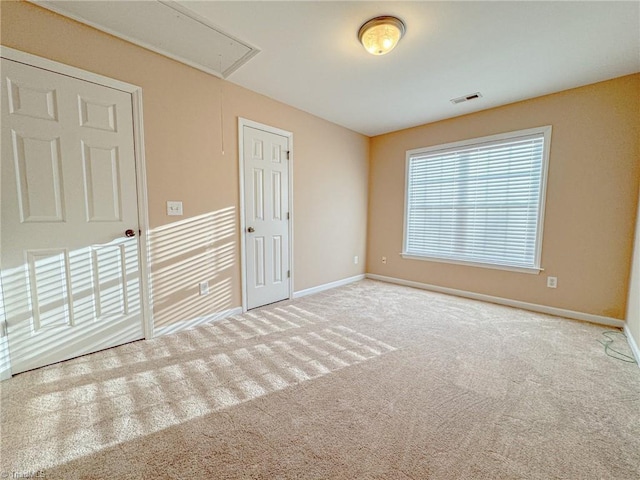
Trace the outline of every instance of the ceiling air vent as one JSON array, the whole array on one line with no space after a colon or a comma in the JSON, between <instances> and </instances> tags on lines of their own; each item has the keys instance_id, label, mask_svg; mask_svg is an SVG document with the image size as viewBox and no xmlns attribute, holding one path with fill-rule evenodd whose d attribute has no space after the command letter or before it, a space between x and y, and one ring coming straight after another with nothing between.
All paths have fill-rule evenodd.
<instances>
[{"instance_id":1,"label":"ceiling air vent","mask_svg":"<svg viewBox=\"0 0 640 480\"><path fill-rule=\"evenodd\" d=\"M450 100L453 104L457 104L472 100L474 100L482 97L482 93L476 92L471 94L470 94L452 99Z\"/></svg>"}]
</instances>

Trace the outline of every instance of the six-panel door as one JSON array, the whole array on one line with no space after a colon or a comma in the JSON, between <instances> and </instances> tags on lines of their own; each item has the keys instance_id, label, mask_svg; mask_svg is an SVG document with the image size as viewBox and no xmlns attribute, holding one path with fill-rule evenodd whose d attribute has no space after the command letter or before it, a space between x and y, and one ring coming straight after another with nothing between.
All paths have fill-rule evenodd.
<instances>
[{"instance_id":1,"label":"six-panel door","mask_svg":"<svg viewBox=\"0 0 640 480\"><path fill-rule=\"evenodd\" d=\"M249 309L289 298L289 237L288 233L289 171L287 161L288 141L287 137L247 126L243 126L244 193L246 234L245 233L246 273L245 271L247 305Z\"/></svg>"},{"instance_id":2,"label":"six-panel door","mask_svg":"<svg viewBox=\"0 0 640 480\"><path fill-rule=\"evenodd\" d=\"M0 234L3 296L13 374L137 339L143 338L138 242L138 219L131 94L12 61L2 58L2 161L1 165L2 227ZM133 230L135 237L124 236L127 229Z\"/></svg>"}]
</instances>

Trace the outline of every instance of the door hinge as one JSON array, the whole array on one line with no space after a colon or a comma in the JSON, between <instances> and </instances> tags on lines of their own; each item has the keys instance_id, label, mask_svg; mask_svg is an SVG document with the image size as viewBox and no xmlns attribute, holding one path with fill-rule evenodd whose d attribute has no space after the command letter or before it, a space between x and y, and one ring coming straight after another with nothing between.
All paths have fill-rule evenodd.
<instances>
[{"instance_id":1,"label":"door hinge","mask_svg":"<svg viewBox=\"0 0 640 480\"><path fill-rule=\"evenodd\" d=\"M290 214L291 213L287 212L287 220L291 219L290 218Z\"/></svg>"},{"instance_id":2,"label":"door hinge","mask_svg":"<svg viewBox=\"0 0 640 480\"><path fill-rule=\"evenodd\" d=\"M286 156L287 160L290 160L290 151L286 151Z\"/></svg>"},{"instance_id":3,"label":"door hinge","mask_svg":"<svg viewBox=\"0 0 640 480\"><path fill-rule=\"evenodd\" d=\"M290 270L288 270L287 273L287 278L290 278Z\"/></svg>"}]
</instances>

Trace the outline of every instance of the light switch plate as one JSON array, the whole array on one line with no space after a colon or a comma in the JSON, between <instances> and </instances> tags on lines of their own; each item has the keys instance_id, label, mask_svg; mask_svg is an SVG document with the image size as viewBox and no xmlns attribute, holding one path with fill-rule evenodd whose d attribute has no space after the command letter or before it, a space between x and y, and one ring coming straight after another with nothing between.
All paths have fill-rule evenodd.
<instances>
[{"instance_id":1,"label":"light switch plate","mask_svg":"<svg viewBox=\"0 0 640 480\"><path fill-rule=\"evenodd\" d=\"M167 201L167 215L170 216L182 216L183 214L183 206L181 201Z\"/></svg>"}]
</instances>

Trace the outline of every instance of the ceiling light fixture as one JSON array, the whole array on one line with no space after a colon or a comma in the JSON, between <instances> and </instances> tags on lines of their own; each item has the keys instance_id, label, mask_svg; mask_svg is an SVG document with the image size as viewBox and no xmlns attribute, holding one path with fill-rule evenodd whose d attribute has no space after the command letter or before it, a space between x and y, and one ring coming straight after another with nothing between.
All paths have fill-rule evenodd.
<instances>
[{"instance_id":1,"label":"ceiling light fixture","mask_svg":"<svg viewBox=\"0 0 640 480\"><path fill-rule=\"evenodd\" d=\"M358 33L359 40L366 50L373 55L383 55L389 52L394 48L405 33L406 27L404 23L399 18L391 16L379 16L368 21L361 26Z\"/></svg>"}]
</instances>

